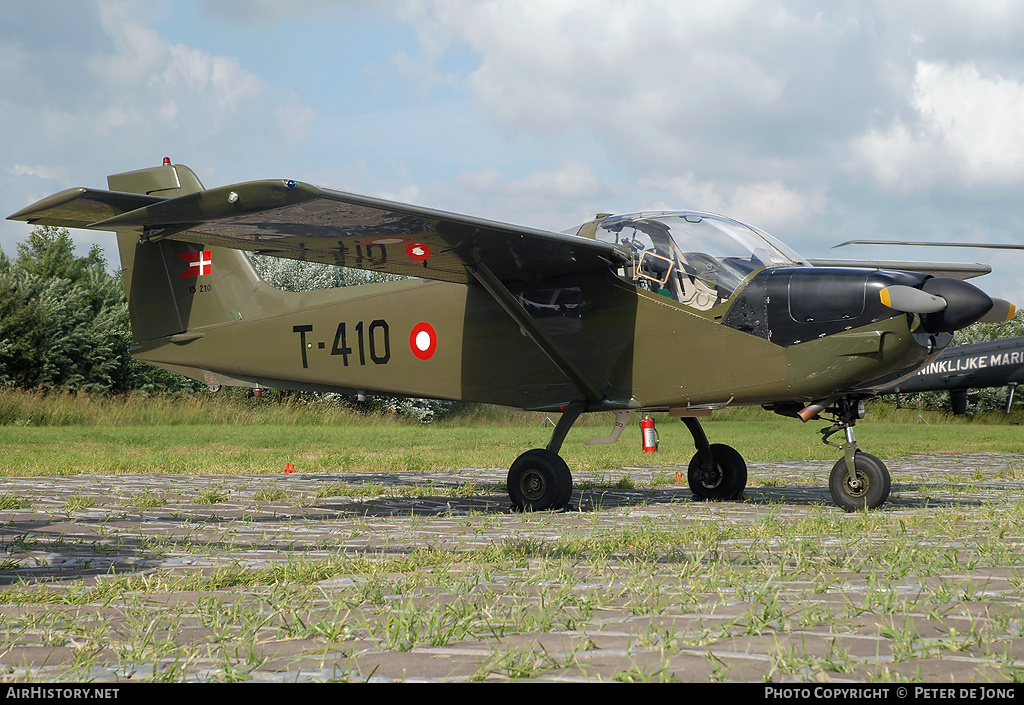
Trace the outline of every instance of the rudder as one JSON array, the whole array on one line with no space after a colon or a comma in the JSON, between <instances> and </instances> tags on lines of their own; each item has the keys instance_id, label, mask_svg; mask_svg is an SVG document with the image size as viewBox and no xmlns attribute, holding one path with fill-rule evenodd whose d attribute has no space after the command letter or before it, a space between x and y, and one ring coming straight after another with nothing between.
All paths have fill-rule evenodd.
<instances>
[{"instance_id":1,"label":"rudder","mask_svg":"<svg viewBox=\"0 0 1024 705\"><path fill-rule=\"evenodd\" d=\"M138 232L118 232L117 236L134 341L138 343L242 319L247 309L262 308L257 299L274 298L270 287L261 281L243 251L168 240L140 239ZM161 166L108 176L108 186L114 191L174 198L203 190L202 184L188 166L165 164Z\"/></svg>"}]
</instances>

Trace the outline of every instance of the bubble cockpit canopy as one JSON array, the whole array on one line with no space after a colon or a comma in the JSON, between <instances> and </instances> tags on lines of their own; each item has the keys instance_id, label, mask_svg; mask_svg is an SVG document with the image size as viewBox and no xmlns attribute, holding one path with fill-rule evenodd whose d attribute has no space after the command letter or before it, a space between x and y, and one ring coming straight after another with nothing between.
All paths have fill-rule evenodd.
<instances>
[{"instance_id":1,"label":"bubble cockpit canopy","mask_svg":"<svg viewBox=\"0 0 1024 705\"><path fill-rule=\"evenodd\" d=\"M810 266L802 257L768 234L754 227L726 217L693 211L660 211L609 216L596 223L595 239L626 247L633 255L631 265L623 273L624 278L648 290L669 297L694 308L705 310L729 298L747 276L765 267ZM583 234L583 228L575 228L567 232Z\"/></svg>"}]
</instances>

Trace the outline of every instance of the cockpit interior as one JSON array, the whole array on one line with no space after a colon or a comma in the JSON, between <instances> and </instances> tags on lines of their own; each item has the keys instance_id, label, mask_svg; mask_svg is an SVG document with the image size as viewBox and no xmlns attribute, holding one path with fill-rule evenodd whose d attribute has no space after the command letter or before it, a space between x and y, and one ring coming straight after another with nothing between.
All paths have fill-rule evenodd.
<instances>
[{"instance_id":1,"label":"cockpit interior","mask_svg":"<svg viewBox=\"0 0 1024 705\"><path fill-rule=\"evenodd\" d=\"M761 230L726 217L693 211L661 211L610 216L596 222L594 238L624 247L633 254L630 264L620 271L620 276L635 285L698 310L707 310L729 299L740 284L752 274L766 267L809 266L805 260L786 246ZM585 226L567 232L583 234Z\"/></svg>"}]
</instances>

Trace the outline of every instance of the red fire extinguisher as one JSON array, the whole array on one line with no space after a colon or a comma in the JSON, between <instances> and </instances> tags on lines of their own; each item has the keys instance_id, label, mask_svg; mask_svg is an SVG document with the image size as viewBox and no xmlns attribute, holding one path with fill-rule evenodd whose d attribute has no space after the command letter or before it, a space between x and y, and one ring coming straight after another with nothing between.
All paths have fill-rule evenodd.
<instances>
[{"instance_id":1,"label":"red fire extinguisher","mask_svg":"<svg viewBox=\"0 0 1024 705\"><path fill-rule=\"evenodd\" d=\"M656 453L658 446L658 438L654 420L646 416L641 420L640 424L642 432L643 453Z\"/></svg>"}]
</instances>

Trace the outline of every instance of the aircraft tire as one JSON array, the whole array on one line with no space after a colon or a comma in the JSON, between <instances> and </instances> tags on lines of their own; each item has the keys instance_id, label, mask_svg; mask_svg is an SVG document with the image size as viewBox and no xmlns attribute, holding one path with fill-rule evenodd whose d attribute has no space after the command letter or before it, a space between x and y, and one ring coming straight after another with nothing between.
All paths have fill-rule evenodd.
<instances>
[{"instance_id":1,"label":"aircraft tire","mask_svg":"<svg viewBox=\"0 0 1024 705\"><path fill-rule=\"evenodd\" d=\"M512 465L508 473L507 484L508 492L514 511L535 511L551 509L560 509L568 503L572 489L572 479L570 470L564 460L555 453L544 449L532 449L520 455Z\"/></svg>"},{"instance_id":2,"label":"aircraft tire","mask_svg":"<svg viewBox=\"0 0 1024 705\"><path fill-rule=\"evenodd\" d=\"M834 466L830 475L829 488L834 501L847 512L875 509L885 503L891 491L891 477L887 467L880 459L873 455L858 451L855 456L855 468L858 479L861 483L861 487L851 487L845 459L840 459Z\"/></svg>"},{"instance_id":3,"label":"aircraft tire","mask_svg":"<svg viewBox=\"0 0 1024 705\"><path fill-rule=\"evenodd\" d=\"M688 476L688 484L696 500L733 500L741 498L747 482L747 468L741 454L730 446L723 444L710 444L715 463L714 478L702 478L700 452L696 453L689 463Z\"/></svg>"}]
</instances>

